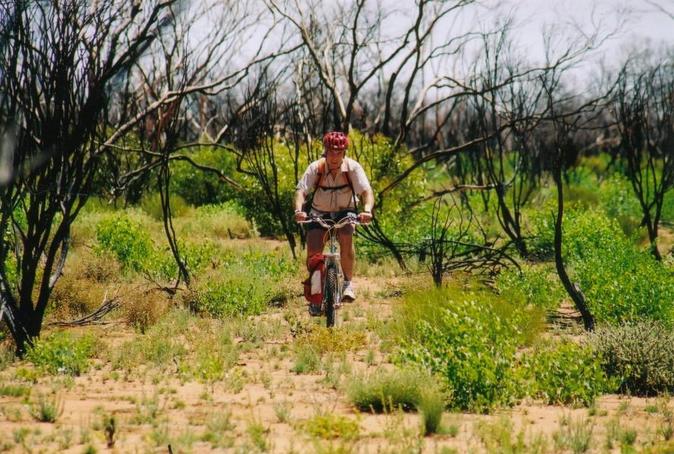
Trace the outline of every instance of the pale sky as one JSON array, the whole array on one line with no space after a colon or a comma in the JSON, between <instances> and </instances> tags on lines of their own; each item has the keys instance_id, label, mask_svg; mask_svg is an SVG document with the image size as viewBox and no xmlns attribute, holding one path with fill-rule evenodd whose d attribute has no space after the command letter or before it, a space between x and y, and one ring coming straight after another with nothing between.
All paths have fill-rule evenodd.
<instances>
[{"instance_id":1,"label":"pale sky","mask_svg":"<svg viewBox=\"0 0 674 454\"><path fill-rule=\"evenodd\" d=\"M585 30L598 26L607 32L612 30L614 34L602 45L602 51L595 57L603 58L608 62L623 60L627 53L639 49L660 47L665 45L674 46L674 0L634 0L630 1L618 0L487 0L496 11L513 11L519 26L517 36L522 47L531 56L543 54L541 37L543 28L553 26L571 32L576 25ZM659 11L658 6L666 11Z\"/></svg>"}]
</instances>

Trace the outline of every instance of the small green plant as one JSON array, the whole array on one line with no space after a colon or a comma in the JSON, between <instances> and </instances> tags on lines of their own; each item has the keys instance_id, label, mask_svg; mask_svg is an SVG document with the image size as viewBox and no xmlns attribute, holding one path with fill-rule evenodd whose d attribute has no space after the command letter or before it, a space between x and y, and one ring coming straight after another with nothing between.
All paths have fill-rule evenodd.
<instances>
[{"instance_id":1,"label":"small green plant","mask_svg":"<svg viewBox=\"0 0 674 454\"><path fill-rule=\"evenodd\" d=\"M201 440L210 443L213 448L227 448L232 446L234 441L234 436L233 431L236 427L232 422L232 414L228 411L224 411L210 416L206 423L206 429L201 438Z\"/></svg>"},{"instance_id":2,"label":"small green plant","mask_svg":"<svg viewBox=\"0 0 674 454\"><path fill-rule=\"evenodd\" d=\"M0 396L15 397L29 397L31 393L31 387L23 385L13 385L4 385L0 386Z\"/></svg>"},{"instance_id":3,"label":"small green plant","mask_svg":"<svg viewBox=\"0 0 674 454\"><path fill-rule=\"evenodd\" d=\"M422 417L423 429L424 435L430 435L438 432L441 424L443 412L446 405L446 400L442 394L431 388L426 390L422 391L417 408Z\"/></svg>"},{"instance_id":4,"label":"small green plant","mask_svg":"<svg viewBox=\"0 0 674 454\"><path fill-rule=\"evenodd\" d=\"M535 397L544 399L548 404L579 405L590 406L598 395L616 390L617 385L616 380L608 378L601 366L601 361L590 347L581 345L568 341L551 343L524 357L522 369L530 384L529 393Z\"/></svg>"},{"instance_id":5,"label":"small green plant","mask_svg":"<svg viewBox=\"0 0 674 454\"><path fill-rule=\"evenodd\" d=\"M19 444L23 444L25 442L27 435L31 432L29 431L31 430L26 427L21 427L19 428L14 430L13 433L13 438L15 443Z\"/></svg>"},{"instance_id":6,"label":"small green plant","mask_svg":"<svg viewBox=\"0 0 674 454\"><path fill-rule=\"evenodd\" d=\"M66 331L58 331L42 339L37 340L28 350L25 358L38 367L52 374L58 374L79 375L86 371L89 367L89 360L96 352L98 344L94 335L74 336Z\"/></svg>"},{"instance_id":7,"label":"small green plant","mask_svg":"<svg viewBox=\"0 0 674 454\"><path fill-rule=\"evenodd\" d=\"M605 447L609 450L614 448L614 443L620 440L621 429L619 417L615 416L608 420L605 427L605 434L606 438Z\"/></svg>"},{"instance_id":8,"label":"small green plant","mask_svg":"<svg viewBox=\"0 0 674 454\"><path fill-rule=\"evenodd\" d=\"M322 363L319 355L313 347L306 345L297 346L296 353L295 363L291 371L297 374L306 374L318 372Z\"/></svg>"},{"instance_id":9,"label":"small green plant","mask_svg":"<svg viewBox=\"0 0 674 454\"><path fill-rule=\"evenodd\" d=\"M260 451L265 452L269 450L269 439L268 441L269 428L264 426L260 421L254 420L256 421L251 421L246 430L249 437L254 446Z\"/></svg>"},{"instance_id":10,"label":"small green plant","mask_svg":"<svg viewBox=\"0 0 674 454\"><path fill-rule=\"evenodd\" d=\"M306 432L315 437L325 439L335 439L339 438L349 440L358 437L360 431L358 422L350 418L344 416L328 413L326 414L318 414L304 422L303 427Z\"/></svg>"},{"instance_id":11,"label":"small green plant","mask_svg":"<svg viewBox=\"0 0 674 454\"><path fill-rule=\"evenodd\" d=\"M412 369L397 369L390 371L380 370L366 375L355 375L347 386L347 394L350 400L359 410L379 413L384 412L390 412L395 410L412 411L424 404L429 413L429 424L433 425L434 421L431 413L437 413L437 405L441 402L445 403L436 384L427 373ZM423 389L429 395L422 395ZM423 402L424 397L427 401Z\"/></svg>"},{"instance_id":12,"label":"small green plant","mask_svg":"<svg viewBox=\"0 0 674 454\"><path fill-rule=\"evenodd\" d=\"M670 441L674 435L674 414L671 409L664 405L662 412L662 420L658 423L657 433L662 437L664 441Z\"/></svg>"},{"instance_id":13,"label":"small green plant","mask_svg":"<svg viewBox=\"0 0 674 454\"><path fill-rule=\"evenodd\" d=\"M149 398L144 396L140 401L136 402L135 414L131 417L131 422L135 424L152 424L153 426L157 426L161 415L164 411L165 403L160 403L158 395L155 394Z\"/></svg>"},{"instance_id":14,"label":"small green plant","mask_svg":"<svg viewBox=\"0 0 674 454\"><path fill-rule=\"evenodd\" d=\"M140 223L132 221L127 215L116 213L115 214L104 218L99 222L96 228L96 238L98 242L98 247L100 251L108 251L114 254L125 270L142 271L153 253L153 246L148 233Z\"/></svg>"},{"instance_id":15,"label":"small green plant","mask_svg":"<svg viewBox=\"0 0 674 454\"><path fill-rule=\"evenodd\" d=\"M64 405L63 401L57 394L50 397L44 394L37 395L37 400L30 404L29 409L31 415L36 421L43 422L54 423L62 413Z\"/></svg>"},{"instance_id":16,"label":"small green plant","mask_svg":"<svg viewBox=\"0 0 674 454\"><path fill-rule=\"evenodd\" d=\"M594 425L589 420L582 418L570 420L565 424L560 423L560 430L553 434L553 440L557 449L563 450L565 449L570 450L575 454L579 454L587 452L590 448L592 441L592 433L594 429Z\"/></svg>"},{"instance_id":17,"label":"small green plant","mask_svg":"<svg viewBox=\"0 0 674 454\"><path fill-rule=\"evenodd\" d=\"M115 443L115 436L117 432L117 420L113 414L103 414L102 417L102 425L106 440L106 444L108 448L112 448Z\"/></svg>"},{"instance_id":18,"label":"small green plant","mask_svg":"<svg viewBox=\"0 0 674 454\"><path fill-rule=\"evenodd\" d=\"M621 442L621 446L633 446L636 441L637 437L637 431L633 429L624 429L622 433L621 434L620 440Z\"/></svg>"},{"instance_id":19,"label":"small green plant","mask_svg":"<svg viewBox=\"0 0 674 454\"><path fill-rule=\"evenodd\" d=\"M484 423L478 424L478 432L481 440L488 452L506 452L515 454L520 453L524 454L530 452L526 444L523 431L515 432L512 421L508 418L502 417L498 421L491 423Z\"/></svg>"},{"instance_id":20,"label":"small green plant","mask_svg":"<svg viewBox=\"0 0 674 454\"><path fill-rule=\"evenodd\" d=\"M283 400L285 401L275 402L273 408L276 416L279 423L289 423L291 419L291 406L290 402Z\"/></svg>"}]
</instances>

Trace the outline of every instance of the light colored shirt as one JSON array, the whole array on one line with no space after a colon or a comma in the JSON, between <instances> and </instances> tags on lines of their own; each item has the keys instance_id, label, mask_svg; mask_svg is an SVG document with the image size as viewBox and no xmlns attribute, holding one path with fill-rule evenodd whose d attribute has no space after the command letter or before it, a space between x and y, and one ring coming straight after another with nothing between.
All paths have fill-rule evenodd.
<instances>
[{"instance_id":1,"label":"light colored shirt","mask_svg":"<svg viewBox=\"0 0 674 454\"><path fill-rule=\"evenodd\" d=\"M350 209L355 209L354 202L354 195L346 177L348 171L357 204L358 196L367 190L372 190L369 181L361 165L355 160L345 157L339 170L335 176L328 170L327 162L324 166L324 174L320 183L322 187L334 187L345 186L337 190L325 190L318 187L319 167L320 159L311 163L298 183L296 189L303 191L305 196L310 192L315 189L312 206L313 209L322 212L335 212Z\"/></svg>"}]
</instances>

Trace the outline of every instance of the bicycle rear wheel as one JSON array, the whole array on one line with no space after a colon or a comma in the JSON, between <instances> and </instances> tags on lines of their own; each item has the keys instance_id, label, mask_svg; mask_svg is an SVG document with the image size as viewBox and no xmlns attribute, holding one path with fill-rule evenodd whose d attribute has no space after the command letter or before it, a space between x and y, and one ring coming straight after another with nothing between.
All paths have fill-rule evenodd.
<instances>
[{"instance_id":1,"label":"bicycle rear wheel","mask_svg":"<svg viewBox=\"0 0 674 454\"><path fill-rule=\"evenodd\" d=\"M335 325L336 317L336 305L339 304L341 290L339 287L339 274L337 268L334 266L328 266L326 272L325 295L325 307L326 323L327 327L332 327Z\"/></svg>"}]
</instances>

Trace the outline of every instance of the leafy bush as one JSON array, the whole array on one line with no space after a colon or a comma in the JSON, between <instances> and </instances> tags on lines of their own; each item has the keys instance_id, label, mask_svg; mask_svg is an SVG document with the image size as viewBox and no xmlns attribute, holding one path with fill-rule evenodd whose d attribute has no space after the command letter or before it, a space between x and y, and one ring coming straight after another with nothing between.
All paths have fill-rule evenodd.
<instances>
[{"instance_id":1,"label":"leafy bush","mask_svg":"<svg viewBox=\"0 0 674 454\"><path fill-rule=\"evenodd\" d=\"M153 250L152 242L147 232L140 223L134 222L125 214L116 214L113 216L104 217L98 224L96 228L96 237L101 251L109 251L113 253L122 265L124 269L136 271L141 271L144 267L147 260L152 254Z\"/></svg>"},{"instance_id":2,"label":"leafy bush","mask_svg":"<svg viewBox=\"0 0 674 454\"><path fill-rule=\"evenodd\" d=\"M579 405L589 406L593 403L596 396L606 392L613 392L616 388L615 380L608 379L601 366L601 361L595 354L592 348L567 341L562 342L555 342L526 355L523 360L522 371L529 384L528 393L534 397L544 399L548 404Z\"/></svg>"},{"instance_id":3,"label":"leafy bush","mask_svg":"<svg viewBox=\"0 0 674 454\"><path fill-rule=\"evenodd\" d=\"M201 205L222 203L235 197L235 189L221 181L218 176L210 172L205 172L194 167L190 163L183 161L171 161L170 192L179 196L192 205ZM234 154L228 151L214 147L203 147L188 153L189 157L199 164L215 168L227 175L233 175L236 170L236 158Z\"/></svg>"},{"instance_id":4,"label":"leafy bush","mask_svg":"<svg viewBox=\"0 0 674 454\"><path fill-rule=\"evenodd\" d=\"M326 439L335 439L340 438L348 440L357 438L360 430L358 422L350 418L344 416L332 414L319 414L303 422L303 427L307 433L315 437Z\"/></svg>"},{"instance_id":5,"label":"leafy bush","mask_svg":"<svg viewBox=\"0 0 674 454\"><path fill-rule=\"evenodd\" d=\"M187 217L176 222L180 229L180 235L192 235L196 234L213 236L220 239L243 238L250 238L256 236L255 228L246 220L244 209L231 200L230 202L214 205L204 205L196 208L193 216Z\"/></svg>"},{"instance_id":6,"label":"leafy bush","mask_svg":"<svg viewBox=\"0 0 674 454\"><path fill-rule=\"evenodd\" d=\"M239 315L255 315L260 313L266 308L267 304L275 300L285 298L278 294L284 292L289 278L296 275L298 264L284 254L272 253L254 249L248 250L221 254L223 263L221 273L199 284L195 290L188 297L187 304L196 311L215 317L223 317Z\"/></svg>"},{"instance_id":7,"label":"leafy bush","mask_svg":"<svg viewBox=\"0 0 674 454\"><path fill-rule=\"evenodd\" d=\"M371 374L354 376L347 387L347 394L350 400L359 410L379 413L392 411L398 409L405 411L415 411L423 402L428 402L430 407L430 401L440 399L445 401L439 388L431 376L424 372L416 369L405 368L390 370L379 370Z\"/></svg>"},{"instance_id":8,"label":"leafy bush","mask_svg":"<svg viewBox=\"0 0 674 454\"><path fill-rule=\"evenodd\" d=\"M619 391L639 395L654 395L660 393L674 391L674 332L658 321L644 320L624 324L620 326L606 326L598 328L590 338L591 344L601 359L602 365L607 374L620 380Z\"/></svg>"},{"instance_id":9,"label":"leafy bush","mask_svg":"<svg viewBox=\"0 0 674 454\"><path fill-rule=\"evenodd\" d=\"M547 310L553 310L557 308L559 304L566 295L554 270L549 266L536 266L523 264L520 271L515 268L510 268L502 271L499 275L496 281L496 286L504 299L517 303L524 304L532 304Z\"/></svg>"},{"instance_id":10,"label":"leafy bush","mask_svg":"<svg viewBox=\"0 0 674 454\"><path fill-rule=\"evenodd\" d=\"M453 406L462 409L485 411L496 405L511 403L517 395L513 369L517 347L531 340L531 332L542 316L540 310L530 306L524 307L497 300L485 293L468 294L465 299L456 298L448 288L414 293L406 296L397 316L403 328L398 335L399 349L398 358L402 361L413 362L440 376L453 391Z\"/></svg>"},{"instance_id":11,"label":"leafy bush","mask_svg":"<svg viewBox=\"0 0 674 454\"><path fill-rule=\"evenodd\" d=\"M140 205L143 210L144 211L153 218L157 220L163 220L163 210L161 204L161 199L160 194L156 192L147 193L141 198ZM184 215L188 210L188 206L184 199L179 195L174 195L172 194L170 198L170 208L172 217L178 217Z\"/></svg>"},{"instance_id":12,"label":"leafy bush","mask_svg":"<svg viewBox=\"0 0 674 454\"><path fill-rule=\"evenodd\" d=\"M648 252L637 250L630 238L626 237L616 220L612 220L600 211L572 209L565 214L564 227L564 255L570 266L572 279L577 280L586 296L590 309L597 321L614 323L646 317L662 321L669 324L674 322L674 313L670 302L674 300L674 282L671 278L670 271L654 260ZM543 226L545 230L539 232L542 238L552 238L552 224Z\"/></svg>"},{"instance_id":13,"label":"leafy bush","mask_svg":"<svg viewBox=\"0 0 674 454\"><path fill-rule=\"evenodd\" d=\"M637 250L618 225L598 212L580 212L571 217L564 230L569 257L590 305L590 309L598 321L618 322L646 317L670 323L674 322L674 315L671 303L674 299L674 282L669 271L653 259L649 253Z\"/></svg>"},{"instance_id":14,"label":"leafy bush","mask_svg":"<svg viewBox=\"0 0 674 454\"><path fill-rule=\"evenodd\" d=\"M25 358L38 367L52 374L80 375L88 370L89 364L89 359L95 355L97 348L96 338L92 335L88 335L75 337L65 330L51 334L43 339L36 340L33 346L29 347Z\"/></svg>"},{"instance_id":15,"label":"leafy bush","mask_svg":"<svg viewBox=\"0 0 674 454\"><path fill-rule=\"evenodd\" d=\"M609 218L616 219L623 231L627 235L632 235L638 232L640 222L642 215L641 207L628 179L620 174L615 174L603 181L598 192L602 208L606 213Z\"/></svg>"}]
</instances>

